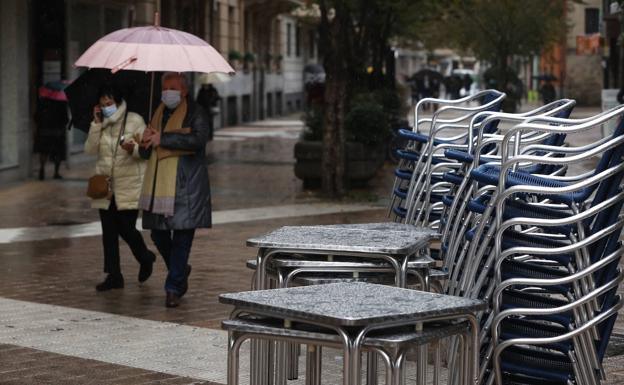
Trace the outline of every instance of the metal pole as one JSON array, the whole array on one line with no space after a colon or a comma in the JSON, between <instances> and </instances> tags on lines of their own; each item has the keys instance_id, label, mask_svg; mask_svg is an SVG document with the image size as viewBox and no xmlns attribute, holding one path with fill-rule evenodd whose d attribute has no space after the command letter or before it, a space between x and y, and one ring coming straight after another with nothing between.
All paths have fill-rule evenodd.
<instances>
[{"instance_id":1,"label":"metal pole","mask_svg":"<svg viewBox=\"0 0 624 385\"><path fill-rule=\"evenodd\" d=\"M154 95L154 90L155 72L153 71L151 72L150 89L150 96L148 112L149 111L148 119L148 123L151 122L152 116L153 101ZM160 0L158 0L157 3L157 9L155 13L154 14L154 26L159 26L160 24Z\"/></svg>"}]
</instances>

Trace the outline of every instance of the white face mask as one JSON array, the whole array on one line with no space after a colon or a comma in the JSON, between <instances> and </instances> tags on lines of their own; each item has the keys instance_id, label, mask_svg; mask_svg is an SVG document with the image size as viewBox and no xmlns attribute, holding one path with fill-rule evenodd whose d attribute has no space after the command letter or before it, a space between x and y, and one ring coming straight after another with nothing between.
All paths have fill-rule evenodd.
<instances>
[{"instance_id":1,"label":"white face mask","mask_svg":"<svg viewBox=\"0 0 624 385\"><path fill-rule=\"evenodd\" d=\"M181 100L181 92L177 90L163 90L162 93L161 99L167 108L171 109L175 108L180 104Z\"/></svg>"},{"instance_id":2,"label":"white face mask","mask_svg":"<svg viewBox=\"0 0 624 385\"><path fill-rule=\"evenodd\" d=\"M114 104L113 104L109 106L105 106L101 108L103 116L107 118L113 115L117 110L117 106Z\"/></svg>"}]
</instances>

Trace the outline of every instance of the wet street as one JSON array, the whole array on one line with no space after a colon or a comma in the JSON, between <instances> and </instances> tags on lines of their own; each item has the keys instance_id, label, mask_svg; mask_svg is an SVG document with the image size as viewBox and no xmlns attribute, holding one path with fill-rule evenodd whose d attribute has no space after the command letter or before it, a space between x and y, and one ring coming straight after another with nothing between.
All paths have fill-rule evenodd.
<instances>
[{"instance_id":1,"label":"wet street","mask_svg":"<svg viewBox=\"0 0 624 385\"><path fill-rule=\"evenodd\" d=\"M219 130L209 145L209 169L213 200L214 228L197 232L190 260L193 267L189 291L179 308L166 309L163 285L167 270L160 259L154 266L154 275L140 286L136 279L138 266L125 243L121 242L122 264L126 288L97 294L93 287L104 278L102 249L98 216L85 195L87 180L92 174L93 159L84 155L76 155L70 169L62 170L64 180L28 181L0 187L0 384L225 384L227 335L220 330L220 321L228 317L230 308L219 304L216 297L221 293L250 289L251 271L245 268L245 261L255 257L255 250L245 246L246 239L284 225L370 222L385 220L385 203L392 184L392 165L386 164L368 190L355 191L344 202L326 202L315 193L303 190L302 182L294 176L293 147L302 129L302 123L292 117ZM624 361L623 350L624 320L620 317L614 333L612 355L605 360L610 385L624 383ZM338 359L328 349L329 353L326 384L338 384ZM598 139L600 133L592 132L585 137L588 142ZM148 247L155 250L147 232L143 232ZM240 374L247 375L245 358ZM580 116L595 112L580 110Z\"/></svg>"},{"instance_id":2,"label":"wet street","mask_svg":"<svg viewBox=\"0 0 624 385\"><path fill-rule=\"evenodd\" d=\"M125 243L121 242L122 268L126 283L125 289L96 294L94 286L104 278L99 218L85 194L88 177L92 175L93 159L84 155L76 155L69 170L62 170L64 180L32 180L1 187L0 192L0 272L3 277L0 281L0 384L92 384L197 383L225 383L225 358L226 334L218 329L220 321L228 316L229 308L217 303L218 293L249 290L252 273L245 268L245 260L255 257L255 250L245 247L245 239L283 225L358 222L384 219L383 204L370 199L340 203L324 202L314 193L303 191L301 182L294 175L293 147L302 129L300 120L266 121L252 125L219 130L209 145L209 169L213 200L213 229L199 231L196 236L190 261L193 267L189 291L179 309L164 308L164 281L166 274L164 264L159 260L149 281L140 286L136 280L138 266ZM381 182L376 182L374 190L388 191L390 181L382 171ZM147 232L143 232L148 246L155 251Z\"/></svg>"}]
</instances>

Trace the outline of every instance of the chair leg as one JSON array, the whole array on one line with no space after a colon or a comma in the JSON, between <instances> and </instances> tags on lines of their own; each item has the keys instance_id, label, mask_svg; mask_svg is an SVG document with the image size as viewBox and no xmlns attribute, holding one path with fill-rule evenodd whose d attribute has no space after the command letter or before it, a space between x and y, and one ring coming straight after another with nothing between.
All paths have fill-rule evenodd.
<instances>
[{"instance_id":1,"label":"chair leg","mask_svg":"<svg viewBox=\"0 0 624 385\"><path fill-rule=\"evenodd\" d=\"M416 380L416 384L421 385L426 385L428 361L428 352L427 350L428 348L426 344L425 345L421 345L416 348L417 354L416 365L417 369Z\"/></svg>"},{"instance_id":2,"label":"chair leg","mask_svg":"<svg viewBox=\"0 0 624 385\"><path fill-rule=\"evenodd\" d=\"M378 362L378 358L376 353L371 351L367 355L367 385L377 385Z\"/></svg>"},{"instance_id":3,"label":"chair leg","mask_svg":"<svg viewBox=\"0 0 624 385\"><path fill-rule=\"evenodd\" d=\"M307 345L306 358L306 385L321 385L322 351L322 347L314 345Z\"/></svg>"},{"instance_id":4,"label":"chair leg","mask_svg":"<svg viewBox=\"0 0 624 385\"><path fill-rule=\"evenodd\" d=\"M227 385L238 385L239 381L239 357L240 347L242 342L236 334L231 331L228 335L228 351L227 374Z\"/></svg>"},{"instance_id":5,"label":"chair leg","mask_svg":"<svg viewBox=\"0 0 624 385\"><path fill-rule=\"evenodd\" d=\"M452 337L449 343L449 349L447 358L448 364L448 368L447 375L449 384L458 385L464 385L465 383L464 375L465 355L464 348L468 342L465 340L466 334L461 334L458 336Z\"/></svg>"},{"instance_id":6,"label":"chair leg","mask_svg":"<svg viewBox=\"0 0 624 385\"><path fill-rule=\"evenodd\" d=\"M433 347L434 351L434 360L433 381L433 385L439 385L440 381L441 358L440 340L439 342L439 340L434 343Z\"/></svg>"},{"instance_id":7,"label":"chair leg","mask_svg":"<svg viewBox=\"0 0 624 385\"><path fill-rule=\"evenodd\" d=\"M473 355L480 353L476 352L472 352L471 345L472 338L470 334L471 333L467 333L464 339L463 354L462 353L463 359L463 376L465 385L472 385L472 379L476 374L472 370Z\"/></svg>"},{"instance_id":8,"label":"chair leg","mask_svg":"<svg viewBox=\"0 0 624 385\"><path fill-rule=\"evenodd\" d=\"M260 365L259 358L259 340L251 339L250 342L250 383L259 384L259 369Z\"/></svg>"},{"instance_id":9,"label":"chair leg","mask_svg":"<svg viewBox=\"0 0 624 385\"><path fill-rule=\"evenodd\" d=\"M391 361L390 369L390 373L391 385L403 385L405 381L404 379L405 375L405 353L400 353L392 363Z\"/></svg>"},{"instance_id":10,"label":"chair leg","mask_svg":"<svg viewBox=\"0 0 624 385\"><path fill-rule=\"evenodd\" d=\"M276 347L275 362L275 385L286 385L287 381L287 353L288 343L286 342L280 341L275 343Z\"/></svg>"},{"instance_id":11,"label":"chair leg","mask_svg":"<svg viewBox=\"0 0 624 385\"><path fill-rule=\"evenodd\" d=\"M299 360L300 345L296 343L287 343L287 358L288 362L287 366L288 374L287 380L294 380L298 378L298 366Z\"/></svg>"}]
</instances>

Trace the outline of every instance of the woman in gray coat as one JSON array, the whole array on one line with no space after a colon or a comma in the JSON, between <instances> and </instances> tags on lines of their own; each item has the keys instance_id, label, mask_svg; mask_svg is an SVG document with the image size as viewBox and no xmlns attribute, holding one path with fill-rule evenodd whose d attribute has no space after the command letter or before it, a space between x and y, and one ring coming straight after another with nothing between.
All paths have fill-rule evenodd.
<instances>
[{"instance_id":1,"label":"woman in gray coat","mask_svg":"<svg viewBox=\"0 0 624 385\"><path fill-rule=\"evenodd\" d=\"M143 228L151 230L151 237L164 259L169 271L165 285L167 307L177 307L188 288L188 276L191 270L188 261L193 240L195 229L211 227L211 211L209 177L206 164L205 147L209 137L209 127L206 112L187 98L188 90L184 76L177 73L165 73L162 82L162 102L155 112L150 125L143 135L141 154L145 159L149 159L141 197L139 204L143 212Z\"/></svg>"}]
</instances>

